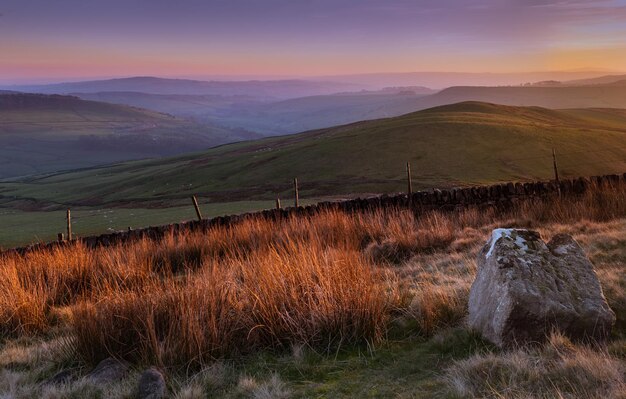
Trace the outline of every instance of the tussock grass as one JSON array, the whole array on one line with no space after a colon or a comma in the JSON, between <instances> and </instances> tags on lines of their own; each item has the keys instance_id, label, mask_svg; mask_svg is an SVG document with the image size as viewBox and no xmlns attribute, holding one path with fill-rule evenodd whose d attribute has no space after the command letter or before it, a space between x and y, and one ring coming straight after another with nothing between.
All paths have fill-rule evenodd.
<instances>
[{"instance_id":1,"label":"tussock grass","mask_svg":"<svg viewBox=\"0 0 626 399\"><path fill-rule=\"evenodd\" d=\"M612 398L625 394L626 382L624 364L611 356L603 349L575 345L562 335L555 333L542 348L524 349L498 354L493 353L479 354L458 362L447 371L446 377L452 393L456 396L466 398Z\"/></svg>"},{"instance_id":2,"label":"tussock grass","mask_svg":"<svg viewBox=\"0 0 626 399\"><path fill-rule=\"evenodd\" d=\"M254 258L241 257L205 264L197 274L188 274L165 284L155 281L141 291L103 297L96 303L85 303L75 306L72 327L76 335L76 348L91 361L99 361L104 354L113 353L124 358L166 365L183 365L191 361L201 364L216 357L248 352L260 348L286 347L293 343L302 343L321 348L348 342L381 341L384 336L388 315L393 302L392 290L385 277L355 251L323 250L310 243L306 246L293 244L288 248L270 248Z\"/></svg>"},{"instance_id":3,"label":"tussock grass","mask_svg":"<svg viewBox=\"0 0 626 399\"><path fill-rule=\"evenodd\" d=\"M233 358L263 350L285 351L303 346L325 354L347 345L364 344L371 348L384 341L392 320L409 319L417 334L428 338L449 327L461 325L467 308L467 296L475 271L475 255L493 227L514 226L537 228L548 237L556 232L570 232L580 239L596 265L608 299L618 315L618 327L626 320L626 283L624 279L623 222L614 219L626 217L626 189L599 187L579 198L550 199L522 204L514 210L473 209L452 213L430 212L418 215L406 209L388 209L355 215L330 210L319 215L275 221L247 220L230 227L215 227L206 232L173 234L160 241L143 240L109 248L89 249L81 245L0 258L0 332L5 337L68 337L79 359L92 364L111 355L140 364L154 364L169 370L203 370L216 359ZM200 389L191 383L184 394L192 398ZM486 355L475 363L501 362ZM456 371L458 378L473 365L468 363ZM487 392L479 388L467 388L467 392ZM515 356L545 356L545 352Z\"/></svg>"}]
</instances>

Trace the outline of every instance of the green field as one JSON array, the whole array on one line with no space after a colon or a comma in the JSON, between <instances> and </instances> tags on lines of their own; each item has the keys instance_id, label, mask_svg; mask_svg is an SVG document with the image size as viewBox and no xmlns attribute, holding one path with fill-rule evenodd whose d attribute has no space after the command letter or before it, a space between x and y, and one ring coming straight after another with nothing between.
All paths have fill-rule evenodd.
<instances>
[{"instance_id":1,"label":"green field","mask_svg":"<svg viewBox=\"0 0 626 399\"><path fill-rule=\"evenodd\" d=\"M116 165L33 177L0 183L0 205L4 210L59 211L68 207L88 210L113 209L120 214L119 225L110 228L164 223L177 220L179 214L189 214L188 196L198 194L206 204L239 203L234 208L221 208L213 214L259 209L259 204L271 206L274 197L291 198L292 178L299 177L302 198L342 197L368 193L398 192L405 189L405 162L411 161L414 189L482 184L514 180L552 178L552 148L556 148L561 176L567 177L624 172L626 168L626 111L613 109L551 110L534 107L513 107L471 102L435 108L398 117L364 122L292 135L220 146L207 151L171 158L123 163ZM139 222L120 216L132 208L164 208L173 206L183 206L166 210L153 209L154 219ZM34 237L31 232L16 237L12 242L29 241ZM93 222L92 233L110 227ZM6 225L7 215L0 215L0 224ZM45 236L58 231L57 223ZM23 218L11 214L14 220Z\"/></svg>"},{"instance_id":2,"label":"green field","mask_svg":"<svg viewBox=\"0 0 626 399\"><path fill-rule=\"evenodd\" d=\"M73 208L71 213L73 234L80 236L96 235L116 231L168 224L196 219L196 214L190 199L186 205L163 208L102 208L98 209L86 207ZM65 232L66 224L66 211L62 210L46 211L26 211L10 208L0 208L0 219L2 226L0 230L0 248L9 248L32 243L52 241L56 239L58 233ZM200 203L201 212L203 217L214 217L268 209L275 206L275 201L243 201L226 203ZM301 201L302 206L318 201L313 198ZM285 206L291 205L291 202L284 201Z\"/></svg>"},{"instance_id":3,"label":"green field","mask_svg":"<svg viewBox=\"0 0 626 399\"><path fill-rule=\"evenodd\" d=\"M190 200L189 205L158 209L132 208L105 208L101 209L77 208L72 210L72 224L73 232L79 236L84 236L134 228L138 228L166 224L194 219L196 215ZM2 229L0 229L0 246L10 247L27 243L54 240L58 232L64 232L66 224L66 212L61 210L53 211L28 212L14 209L0 208L0 220L2 220ZM208 217L238 213L250 210L261 210L270 207L274 204L267 201L246 201L238 203L227 203L205 204L200 205L203 215Z\"/></svg>"}]
</instances>

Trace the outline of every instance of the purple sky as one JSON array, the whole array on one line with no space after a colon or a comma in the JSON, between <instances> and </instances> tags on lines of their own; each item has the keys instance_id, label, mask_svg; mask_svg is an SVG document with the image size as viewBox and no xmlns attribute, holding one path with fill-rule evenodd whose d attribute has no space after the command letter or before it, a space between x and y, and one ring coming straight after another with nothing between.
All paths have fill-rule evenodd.
<instances>
[{"instance_id":1,"label":"purple sky","mask_svg":"<svg viewBox=\"0 0 626 399\"><path fill-rule=\"evenodd\" d=\"M486 72L508 72L588 69L626 71L626 0L499 1L493 0L465 1L433 0L418 1L398 0L132 0L0 0L0 82L140 75L178 76L249 75L298 76L377 72L439 71Z\"/></svg>"}]
</instances>

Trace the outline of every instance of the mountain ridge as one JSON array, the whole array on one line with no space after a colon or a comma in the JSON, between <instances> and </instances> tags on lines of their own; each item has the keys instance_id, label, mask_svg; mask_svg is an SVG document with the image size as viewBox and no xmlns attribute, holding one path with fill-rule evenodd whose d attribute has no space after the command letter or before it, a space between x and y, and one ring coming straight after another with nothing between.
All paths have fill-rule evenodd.
<instances>
[{"instance_id":1,"label":"mountain ridge","mask_svg":"<svg viewBox=\"0 0 626 399\"><path fill-rule=\"evenodd\" d=\"M138 92L153 94L184 94L207 95L215 94L228 95L254 95L259 97L278 98L300 97L303 93L314 94L329 94L350 89L357 90L367 86L337 82L312 81L299 79L281 80L218 81L207 81L187 79L176 79L145 76L143 77L133 77L86 81L35 85L7 86L6 90L15 90L25 92L33 92L47 94L66 94L74 92L92 93L99 92L121 91Z\"/></svg>"}]
</instances>

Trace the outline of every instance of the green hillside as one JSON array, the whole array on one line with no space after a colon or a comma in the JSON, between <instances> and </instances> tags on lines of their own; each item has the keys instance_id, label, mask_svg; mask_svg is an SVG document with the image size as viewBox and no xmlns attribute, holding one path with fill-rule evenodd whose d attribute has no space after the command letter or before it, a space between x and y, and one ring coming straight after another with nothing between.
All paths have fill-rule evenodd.
<instances>
[{"instance_id":1,"label":"green hillside","mask_svg":"<svg viewBox=\"0 0 626 399\"><path fill-rule=\"evenodd\" d=\"M0 184L0 192L6 203L29 199L29 207L81 206L161 206L184 201L190 193L200 194L213 202L272 199L278 194L289 195L292 177L299 177L303 196L318 197L399 191L404 189L404 164L411 161L415 187L420 188L489 183L500 181L547 178L552 174L551 148L556 147L562 175L569 176L626 171L626 110L595 109L555 111L534 107L514 107L471 102L439 107L398 117L364 122L298 134L221 146L207 151L173 158L135 162L33 178L17 183Z\"/></svg>"},{"instance_id":2,"label":"green hillside","mask_svg":"<svg viewBox=\"0 0 626 399\"><path fill-rule=\"evenodd\" d=\"M58 170L81 168L127 160L178 154L212 146L238 139L225 129L201 125L164 114L132 107L84 100L70 96L26 94L0 94L0 178L50 172Z\"/></svg>"}]
</instances>

